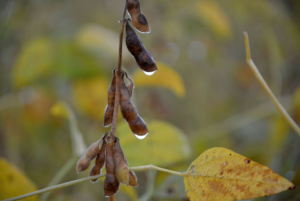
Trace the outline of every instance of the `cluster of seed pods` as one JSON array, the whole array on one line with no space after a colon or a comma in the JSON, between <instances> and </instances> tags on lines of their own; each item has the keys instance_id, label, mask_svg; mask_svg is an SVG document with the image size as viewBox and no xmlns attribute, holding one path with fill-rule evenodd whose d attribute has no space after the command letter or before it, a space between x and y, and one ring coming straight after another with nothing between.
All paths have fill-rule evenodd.
<instances>
[{"instance_id":1,"label":"cluster of seed pods","mask_svg":"<svg viewBox=\"0 0 300 201\"><path fill-rule=\"evenodd\" d=\"M95 159L95 163L90 170L89 175L93 176L101 174L102 169L105 163L106 175L104 182L104 194L107 198L113 196L118 190L121 183L135 187L138 187L137 178L134 172L129 170L127 161L121 147L119 139L111 133L105 133L105 135L99 140L88 147L84 156L77 161L77 172L85 171L90 165L91 161ZM142 118L138 115L135 107L131 100L134 86L133 80L129 77L127 73L123 71L119 72L116 68L113 72L113 78L110 86L108 90L108 104L105 109L104 116L104 126L106 127L110 126L113 122L114 109L116 94L117 84L120 89L120 93L119 103L121 112L123 117L127 122L131 130L136 136L137 138L142 139L148 135L148 129ZM131 18L131 20L122 19L126 26L126 44L129 51L135 59L138 65L146 75L152 75L157 69L156 63L150 54L145 48L138 34L133 30L129 24L130 20L133 24L133 25L139 32L146 33L150 33L150 27L146 17L141 11L139 0L127 0L127 6L126 8ZM125 85L124 78L125 76L129 81L129 85ZM92 182L95 182L99 179L93 179Z\"/></svg>"},{"instance_id":2,"label":"cluster of seed pods","mask_svg":"<svg viewBox=\"0 0 300 201\"><path fill-rule=\"evenodd\" d=\"M137 178L134 172L129 170L127 161L122 149L118 138L113 135L109 133L105 133L104 137L96 142L90 145L86 151L85 155L77 161L77 171L81 172L87 169L90 165L92 160L95 158L95 163L90 170L89 176L94 176L100 174L105 163L106 172L106 176L104 182L104 195L107 197L113 196L119 189L120 183L131 186L138 187ZM95 182L99 179L93 179L92 182ZM102 142L101 149L100 146L101 140Z\"/></svg>"}]
</instances>

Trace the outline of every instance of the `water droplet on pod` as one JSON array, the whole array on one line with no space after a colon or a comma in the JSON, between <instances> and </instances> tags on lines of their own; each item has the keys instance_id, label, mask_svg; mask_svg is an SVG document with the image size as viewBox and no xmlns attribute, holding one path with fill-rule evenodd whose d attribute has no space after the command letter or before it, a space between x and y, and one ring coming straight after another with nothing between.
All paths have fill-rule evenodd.
<instances>
[{"instance_id":1,"label":"water droplet on pod","mask_svg":"<svg viewBox=\"0 0 300 201\"><path fill-rule=\"evenodd\" d=\"M135 134L136 137L141 140L145 138L149 133L146 134L142 136L138 135Z\"/></svg>"},{"instance_id":2,"label":"water droplet on pod","mask_svg":"<svg viewBox=\"0 0 300 201\"><path fill-rule=\"evenodd\" d=\"M154 74L157 70L150 72L143 71L146 75L150 76Z\"/></svg>"}]
</instances>

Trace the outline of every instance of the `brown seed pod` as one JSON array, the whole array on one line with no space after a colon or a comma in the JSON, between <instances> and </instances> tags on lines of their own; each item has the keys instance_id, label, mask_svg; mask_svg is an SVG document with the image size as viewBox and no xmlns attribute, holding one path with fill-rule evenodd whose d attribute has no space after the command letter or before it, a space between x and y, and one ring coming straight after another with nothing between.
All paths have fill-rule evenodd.
<instances>
[{"instance_id":1,"label":"brown seed pod","mask_svg":"<svg viewBox=\"0 0 300 201\"><path fill-rule=\"evenodd\" d=\"M135 87L133 80L126 74L128 73L125 73L125 74L127 78L130 82L127 86L128 92L129 92L129 96L132 97L134 87Z\"/></svg>"},{"instance_id":2,"label":"brown seed pod","mask_svg":"<svg viewBox=\"0 0 300 201\"><path fill-rule=\"evenodd\" d=\"M103 140L105 140L106 154L106 160L105 165L106 163L106 169L107 173L104 182L104 194L107 198L108 197L112 196L118 191L120 184L115 174L114 162L113 157L115 137L113 135L109 135Z\"/></svg>"},{"instance_id":3,"label":"brown seed pod","mask_svg":"<svg viewBox=\"0 0 300 201\"><path fill-rule=\"evenodd\" d=\"M101 174L101 171L105 161L105 143L103 142L100 150L96 157L95 162L95 163L92 167L89 173L89 176L93 176ZM95 182L99 179L94 179L92 180L91 181L91 182Z\"/></svg>"},{"instance_id":4,"label":"brown seed pod","mask_svg":"<svg viewBox=\"0 0 300 201\"><path fill-rule=\"evenodd\" d=\"M125 84L123 79L120 80L121 84L121 89L120 104L121 112L123 116L124 119L128 122L129 126L134 134L141 136L145 135L148 133L148 129L145 123L142 119L137 113L136 109L131 101L131 100L128 89L127 88Z\"/></svg>"},{"instance_id":5,"label":"brown seed pod","mask_svg":"<svg viewBox=\"0 0 300 201\"><path fill-rule=\"evenodd\" d=\"M137 178L134 172L132 171L130 171L129 174L129 185L134 187L138 187Z\"/></svg>"},{"instance_id":6,"label":"brown seed pod","mask_svg":"<svg viewBox=\"0 0 300 201\"><path fill-rule=\"evenodd\" d=\"M140 3L139 0L128 0L127 7L128 12L131 17L131 22L132 20L133 24L137 30L143 33L150 33L151 29L146 17L145 16L142 12L140 7Z\"/></svg>"},{"instance_id":7,"label":"brown seed pod","mask_svg":"<svg viewBox=\"0 0 300 201\"><path fill-rule=\"evenodd\" d=\"M99 146L100 140L98 140L98 141L91 144L87 149L85 155L78 160L76 168L78 173L86 170L89 166L91 162L97 155L100 150Z\"/></svg>"},{"instance_id":8,"label":"brown seed pod","mask_svg":"<svg viewBox=\"0 0 300 201\"><path fill-rule=\"evenodd\" d=\"M129 51L132 54L140 68L145 72L146 72L146 74L153 73L158 69L154 60L150 54L144 47L142 42L138 35L135 32L130 26L127 21L126 24L126 44Z\"/></svg>"},{"instance_id":9,"label":"brown seed pod","mask_svg":"<svg viewBox=\"0 0 300 201\"><path fill-rule=\"evenodd\" d=\"M110 86L108 90L108 104L105 109L104 116L104 127L107 127L111 125L113 120L113 116L114 106L115 99L116 81L116 77L115 70L113 70L113 78Z\"/></svg>"},{"instance_id":10,"label":"brown seed pod","mask_svg":"<svg viewBox=\"0 0 300 201\"><path fill-rule=\"evenodd\" d=\"M129 183L129 170L127 161L122 149L120 145L119 139L116 136L116 140L114 148L114 157L113 155L114 160L115 170L115 174L119 182L124 183L122 184L128 185Z\"/></svg>"}]
</instances>

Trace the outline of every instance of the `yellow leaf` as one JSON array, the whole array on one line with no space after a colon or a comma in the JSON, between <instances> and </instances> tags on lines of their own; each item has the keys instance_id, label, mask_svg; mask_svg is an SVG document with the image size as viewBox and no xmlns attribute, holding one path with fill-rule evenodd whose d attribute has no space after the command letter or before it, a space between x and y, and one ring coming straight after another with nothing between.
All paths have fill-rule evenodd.
<instances>
[{"instance_id":1,"label":"yellow leaf","mask_svg":"<svg viewBox=\"0 0 300 201\"><path fill-rule=\"evenodd\" d=\"M168 165L185 160L186 158L190 156L191 152L190 146L185 135L179 129L168 123L160 121L146 121L149 131L149 135L145 139L141 140L137 139L131 131L126 121L122 121L124 122L118 124L116 135L120 140L121 145L130 166L134 166L145 165L153 164L159 166L164 166Z\"/></svg>"},{"instance_id":2,"label":"yellow leaf","mask_svg":"<svg viewBox=\"0 0 300 201\"><path fill-rule=\"evenodd\" d=\"M67 119L68 117L68 113L63 102L60 101L56 103L52 106L50 111L52 115L61 117Z\"/></svg>"},{"instance_id":3,"label":"yellow leaf","mask_svg":"<svg viewBox=\"0 0 300 201\"><path fill-rule=\"evenodd\" d=\"M27 178L27 176L16 167L4 159L0 157L0 173L1 171L0 178L0 199L5 199L10 198L24 194L32 192L37 190L36 186ZM25 201L36 201L38 197L34 196L35 197L30 197L23 200Z\"/></svg>"},{"instance_id":4,"label":"yellow leaf","mask_svg":"<svg viewBox=\"0 0 300 201\"><path fill-rule=\"evenodd\" d=\"M187 197L191 200L215 201L218 200L226 201L248 199L275 194L285 190L292 189L296 186L284 178L277 174L267 167L250 160L230 150L223 148L212 148L203 153L192 163L187 172L188 175L184 177L185 188Z\"/></svg>"},{"instance_id":5,"label":"yellow leaf","mask_svg":"<svg viewBox=\"0 0 300 201\"><path fill-rule=\"evenodd\" d=\"M205 22L208 27L210 27L210 28L215 35L225 38L229 37L232 33L231 32L230 23L226 15L221 7L217 2L209 0L210 1L206 0L207 1L201 1L196 3L195 10L196 14L200 17L201 20Z\"/></svg>"},{"instance_id":6,"label":"yellow leaf","mask_svg":"<svg viewBox=\"0 0 300 201\"><path fill-rule=\"evenodd\" d=\"M134 201L138 201L138 195L136 189L134 187L123 185L122 186L121 184L120 191L126 194L130 199L130 200Z\"/></svg>"},{"instance_id":7,"label":"yellow leaf","mask_svg":"<svg viewBox=\"0 0 300 201\"><path fill-rule=\"evenodd\" d=\"M161 62L157 62L158 71L154 74L152 76L148 76L143 73L140 69L137 70L132 77L135 83L136 87L153 86L163 87L172 90L176 95L180 97L184 97L185 95L185 88L183 80L181 76L172 68L165 64Z\"/></svg>"},{"instance_id":8,"label":"yellow leaf","mask_svg":"<svg viewBox=\"0 0 300 201\"><path fill-rule=\"evenodd\" d=\"M118 55L119 51L118 46L119 48L119 35L115 32L95 24L89 24L80 28L79 32L77 33L76 40L80 47L81 47L89 51L94 52L97 54L103 56L101 57L116 58ZM131 58L129 52L124 49L123 50L123 59L126 59ZM122 48L126 48L125 44Z\"/></svg>"},{"instance_id":9,"label":"yellow leaf","mask_svg":"<svg viewBox=\"0 0 300 201\"><path fill-rule=\"evenodd\" d=\"M107 104L107 92L110 84L105 78L101 77L93 78L93 79L77 81L73 86L72 91L73 95L76 105L81 111L83 113L91 117L102 120L104 114L104 110Z\"/></svg>"},{"instance_id":10,"label":"yellow leaf","mask_svg":"<svg viewBox=\"0 0 300 201\"><path fill-rule=\"evenodd\" d=\"M53 64L53 52L54 48L52 43L49 39L45 38L37 38L26 43L22 48L17 58L13 69L12 78L13 82L17 87L21 87L29 84L35 81L44 77L48 76L50 72L54 69Z\"/></svg>"}]
</instances>

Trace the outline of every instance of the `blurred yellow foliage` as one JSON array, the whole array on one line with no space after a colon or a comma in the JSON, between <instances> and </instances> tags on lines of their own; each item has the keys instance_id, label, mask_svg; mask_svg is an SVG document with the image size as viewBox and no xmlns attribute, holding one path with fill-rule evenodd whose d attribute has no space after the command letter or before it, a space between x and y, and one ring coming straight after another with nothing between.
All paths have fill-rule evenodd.
<instances>
[{"instance_id":1,"label":"blurred yellow foliage","mask_svg":"<svg viewBox=\"0 0 300 201\"><path fill-rule=\"evenodd\" d=\"M27 176L16 167L4 159L0 157L0 173L1 171L0 178L0 199L5 199L13 197L32 192L37 190L36 186L27 178ZM24 199L24 201L36 201L38 197L35 196Z\"/></svg>"},{"instance_id":2,"label":"blurred yellow foliage","mask_svg":"<svg viewBox=\"0 0 300 201\"><path fill-rule=\"evenodd\" d=\"M296 113L296 119L297 117L296 123L297 121L299 125L300 121L300 87L298 87L296 91L294 96L293 101L295 107Z\"/></svg>"},{"instance_id":3,"label":"blurred yellow foliage","mask_svg":"<svg viewBox=\"0 0 300 201\"><path fill-rule=\"evenodd\" d=\"M232 35L230 22L227 17L222 8L217 2L210 0L204 0L206 1L197 2L195 7L193 8L197 9L195 11L196 13L200 18L207 25L216 36L220 36L224 38L226 38Z\"/></svg>"},{"instance_id":4,"label":"blurred yellow foliage","mask_svg":"<svg viewBox=\"0 0 300 201\"><path fill-rule=\"evenodd\" d=\"M46 76L48 76L53 67L53 48L54 48L52 43L49 39L40 37L42 38L36 38L25 43L20 52L17 58L14 66L12 76L13 74L12 80L14 85L18 87L23 87L21 86L27 85L36 81Z\"/></svg>"},{"instance_id":5,"label":"blurred yellow foliage","mask_svg":"<svg viewBox=\"0 0 300 201\"><path fill-rule=\"evenodd\" d=\"M60 102L57 102L52 106L50 111L52 115L60 117L67 119L68 117L68 113L64 104L65 103L58 101Z\"/></svg>"},{"instance_id":6,"label":"blurred yellow foliage","mask_svg":"<svg viewBox=\"0 0 300 201\"><path fill-rule=\"evenodd\" d=\"M134 201L138 201L138 195L136 189L134 187L123 185L122 186L121 184L120 191L126 194L130 199L130 200Z\"/></svg>"},{"instance_id":7,"label":"blurred yellow foliage","mask_svg":"<svg viewBox=\"0 0 300 201\"><path fill-rule=\"evenodd\" d=\"M282 145L284 145L284 143L289 134L290 129L291 129L289 125L286 121L282 116L281 116L274 118L271 123L270 132L270 146L271 146L275 149L280 150L282 149Z\"/></svg>"},{"instance_id":8,"label":"blurred yellow foliage","mask_svg":"<svg viewBox=\"0 0 300 201\"><path fill-rule=\"evenodd\" d=\"M146 165L153 164L159 166L164 166L179 162L185 160L189 157L191 153L191 149L187 139L183 132L174 126L166 122L158 121L146 121L149 131L149 135L145 139L141 140L137 139L131 131L126 121L124 121L119 124L117 129L116 136L119 137L122 148L127 159L130 167L135 166L142 165Z\"/></svg>"},{"instance_id":9,"label":"blurred yellow foliage","mask_svg":"<svg viewBox=\"0 0 300 201\"><path fill-rule=\"evenodd\" d=\"M230 150L223 148L212 148L203 153L194 161L192 163L187 172L188 175L184 177L185 188L187 197L191 200L200 200L207 201L224 200L228 201L249 199L259 197L275 194L288 189L295 188L293 184L284 178L277 174L267 167L250 160Z\"/></svg>"},{"instance_id":10,"label":"blurred yellow foliage","mask_svg":"<svg viewBox=\"0 0 300 201\"><path fill-rule=\"evenodd\" d=\"M81 112L91 117L101 120L103 119L103 113L105 108L107 104L107 93L109 86L109 82L103 77L97 77L91 79L85 80L81 80L74 83L72 89L73 96L77 107L79 108Z\"/></svg>"},{"instance_id":11,"label":"blurred yellow foliage","mask_svg":"<svg viewBox=\"0 0 300 201\"><path fill-rule=\"evenodd\" d=\"M159 70L152 75L153 76L148 76L146 75L139 69L134 73L132 77L135 83L136 87L152 86L156 86L165 88L169 89L174 92L177 96L182 97L186 96L185 95L185 86L182 78L180 74L172 68L169 66L161 62L156 62L158 69Z\"/></svg>"}]
</instances>

